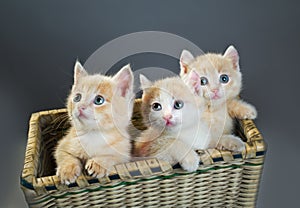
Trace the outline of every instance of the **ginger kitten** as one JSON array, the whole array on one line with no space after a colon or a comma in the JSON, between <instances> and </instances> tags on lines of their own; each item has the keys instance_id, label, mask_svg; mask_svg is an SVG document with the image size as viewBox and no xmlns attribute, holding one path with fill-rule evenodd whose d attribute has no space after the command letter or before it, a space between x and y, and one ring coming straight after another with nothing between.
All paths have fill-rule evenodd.
<instances>
[{"instance_id":1,"label":"ginger kitten","mask_svg":"<svg viewBox=\"0 0 300 208\"><path fill-rule=\"evenodd\" d=\"M255 119L257 115L256 109L251 105L241 100L238 96L242 87L242 77L239 65L239 56L237 51L233 46L229 46L223 55L221 54L210 53L199 56L195 58L189 51L183 50L180 59L181 70L180 75L184 81L192 69L194 70L200 75L201 88L203 92L203 96L206 101L206 109L203 115L206 122L210 127L212 137L209 144L209 148L227 149L233 151L242 151L245 149L245 145L240 138L233 135L233 118L244 119Z\"/></svg>"},{"instance_id":2,"label":"ginger kitten","mask_svg":"<svg viewBox=\"0 0 300 208\"><path fill-rule=\"evenodd\" d=\"M203 111L203 102L196 95L201 94L200 83L200 78L196 73L192 72L188 77L188 86L178 77L166 78L153 83L144 76L140 75L141 86L143 90L142 102L141 109L144 121L148 127L135 142L134 149L135 156L144 157L155 157L167 161L172 164L179 162L184 170L190 171L194 171L198 168L199 162L199 157L194 150L206 147L209 136L207 126L202 122L200 118Z\"/></svg>"},{"instance_id":3,"label":"ginger kitten","mask_svg":"<svg viewBox=\"0 0 300 208\"><path fill-rule=\"evenodd\" d=\"M93 75L89 75L80 63L77 60L74 70L74 83L70 94L67 101L68 114L71 121L71 127L67 135L59 141L54 155L57 163L57 173L62 183L67 184L75 182L76 178L82 173L83 165L86 172L94 177L102 177L108 175L112 169L114 165L129 161L131 147L127 127L130 122L133 104L133 75L129 65L124 66L115 76L109 77L98 74Z\"/></svg>"}]
</instances>

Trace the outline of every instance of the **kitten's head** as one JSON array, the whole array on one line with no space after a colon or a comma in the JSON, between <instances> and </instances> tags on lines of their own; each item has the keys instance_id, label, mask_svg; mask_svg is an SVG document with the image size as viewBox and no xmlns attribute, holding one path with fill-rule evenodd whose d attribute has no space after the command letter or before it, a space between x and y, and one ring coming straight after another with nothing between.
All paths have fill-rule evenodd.
<instances>
[{"instance_id":1,"label":"kitten's head","mask_svg":"<svg viewBox=\"0 0 300 208\"><path fill-rule=\"evenodd\" d=\"M70 94L68 98L67 106L69 115L73 125L76 129L81 131L98 130L110 130L115 127L116 127L123 131L129 123L131 115L133 102L133 75L129 65L124 66L116 75L112 77L104 76L99 74L89 75L80 63L77 60L74 70L74 83Z\"/></svg>"},{"instance_id":2,"label":"kitten's head","mask_svg":"<svg viewBox=\"0 0 300 208\"><path fill-rule=\"evenodd\" d=\"M187 86L179 77L173 77L160 80L153 83L143 75L140 76L141 87L143 91L142 102L142 113L145 124L157 129L161 132L165 130L172 132L178 132L182 129L193 125L199 121L199 115L201 112L201 102L198 96L194 96L194 94L200 94L200 80L197 73L192 73L188 78L189 81Z\"/></svg>"},{"instance_id":3,"label":"kitten's head","mask_svg":"<svg viewBox=\"0 0 300 208\"><path fill-rule=\"evenodd\" d=\"M219 104L223 103L227 100L236 97L240 92L242 85L242 79L240 71L239 62L239 56L237 50L233 46L229 46L223 55L219 54L210 53L203 55L194 58L192 54L188 50L183 50L180 58L180 62L181 70L180 75L184 80L191 70L196 70L200 77L201 83L201 88L203 91L203 95L207 101L215 104Z\"/></svg>"}]
</instances>

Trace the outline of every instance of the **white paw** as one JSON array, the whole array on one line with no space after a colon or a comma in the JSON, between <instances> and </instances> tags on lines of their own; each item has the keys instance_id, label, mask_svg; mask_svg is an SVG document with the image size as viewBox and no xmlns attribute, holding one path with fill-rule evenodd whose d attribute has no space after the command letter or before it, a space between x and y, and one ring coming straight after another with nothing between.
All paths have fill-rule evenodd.
<instances>
[{"instance_id":1,"label":"white paw","mask_svg":"<svg viewBox=\"0 0 300 208\"><path fill-rule=\"evenodd\" d=\"M185 170L189 172L192 172L197 170L198 169L200 160L198 155L194 152L192 152L189 154L181 161L180 162L181 167ZM191 154L192 153L194 154Z\"/></svg>"},{"instance_id":2,"label":"white paw","mask_svg":"<svg viewBox=\"0 0 300 208\"><path fill-rule=\"evenodd\" d=\"M240 140L241 141L236 141L232 142L229 146L229 150L233 151L234 152L243 152L245 150L246 146L244 142Z\"/></svg>"},{"instance_id":3,"label":"white paw","mask_svg":"<svg viewBox=\"0 0 300 208\"><path fill-rule=\"evenodd\" d=\"M86 163L85 168L87 171L87 172L90 176L100 178L108 175L109 174L109 170L108 170L104 167L103 167L97 163L92 159L89 159Z\"/></svg>"},{"instance_id":4,"label":"white paw","mask_svg":"<svg viewBox=\"0 0 300 208\"><path fill-rule=\"evenodd\" d=\"M242 152L244 151L246 147L245 142L243 142L240 138L232 136L230 137L229 137L225 140L221 141L217 146L217 149L224 150L229 150L233 152Z\"/></svg>"},{"instance_id":5,"label":"white paw","mask_svg":"<svg viewBox=\"0 0 300 208\"><path fill-rule=\"evenodd\" d=\"M244 120L245 119L256 119L257 115L257 111L256 111L255 107L254 107L250 105L245 109L244 115L242 116Z\"/></svg>"},{"instance_id":6,"label":"white paw","mask_svg":"<svg viewBox=\"0 0 300 208\"><path fill-rule=\"evenodd\" d=\"M68 184L73 183L74 183L79 175L81 174L81 167L79 165L75 164L68 164L70 165L60 166L58 167L56 173L56 174L60 179L62 184L70 185Z\"/></svg>"}]
</instances>

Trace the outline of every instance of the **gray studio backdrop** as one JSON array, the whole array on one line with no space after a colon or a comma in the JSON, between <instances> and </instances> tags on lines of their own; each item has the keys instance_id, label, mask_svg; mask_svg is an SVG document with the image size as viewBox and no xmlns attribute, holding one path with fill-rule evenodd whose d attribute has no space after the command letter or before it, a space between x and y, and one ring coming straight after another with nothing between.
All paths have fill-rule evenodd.
<instances>
[{"instance_id":1,"label":"gray studio backdrop","mask_svg":"<svg viewBox=\"0 0 300 208\"><path fill-rule=\"evenodd\" d=\"M299 1L155 1L128 0L112 1L28 1L1 0L0 5L0 76L1 142L0 149L1 172L0 207L26 207L23 195L19 188L19 176L22 168L25 149L28 120L31 113L47 109L62 108L72 82L72 73L74 61L78 58L83 62L97 49L107 42L122 35L134 32L152 30L173 33L192 41L204 51L223 52L229 44L234 44L241 54L241 68L244 80L243 98L257 106L259 116L256 122L267 142L269 147L258 200L258 207L296 207L298 202L300 166L297 164L299 141L297 130L299 129L299 77L300 22ZM147 53L128 57L115 65L115 69L127 62L131 62L134 69L148 66L173 68L176 73L179 69L178 60L168 56Z\"/></svg>"}]
</instances>

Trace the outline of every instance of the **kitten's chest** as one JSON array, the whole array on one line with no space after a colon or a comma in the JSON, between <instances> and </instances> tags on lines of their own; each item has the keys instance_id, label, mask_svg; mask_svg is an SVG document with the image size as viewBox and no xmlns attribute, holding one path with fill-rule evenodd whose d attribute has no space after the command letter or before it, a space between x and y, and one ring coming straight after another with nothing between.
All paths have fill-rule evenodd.
<instances>
[{"instance_id":1,"label":"kitten's chest","mask_svg":"<svg viewBox=\"0 0 300 208\"><path fill-rule=\"evenodd\" d=\"M232 129L233 122L231 117L229 116L226 105L225 106L213 111L208 110L203 113L204 117L210 129L212 134L221 134L219 135L226 134L230 134Z\"/></svg>"},{"instance_id":2,"label":"kitten's chest","mask_svg":"<svg viewBox=\"0 0 300 208\"><path fill-rule=\"evenodd\" d=\"M206 125L205 126L202 122L201 124L199 123L198 125L194 125L193 127L181 130L178 138L191 147L191 148L196 149L205 149L209 139L210 139L210 135L209 130Z\"/></svg>"},{"instance_id":3,"label":"kitten's chest","mask_svg":"<svg viewBox=\"0 0 300 208\"><path fill-rule=\"evenodd\" d=\"M112 137L111 135L107 135L100 132L90 132L81 136L77 137L82 147L89 157L99 156L100 155L109 153L113 151L110 147L109 145L109 141L113 138Z\"/></svg>"}]
</instances>

